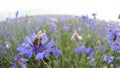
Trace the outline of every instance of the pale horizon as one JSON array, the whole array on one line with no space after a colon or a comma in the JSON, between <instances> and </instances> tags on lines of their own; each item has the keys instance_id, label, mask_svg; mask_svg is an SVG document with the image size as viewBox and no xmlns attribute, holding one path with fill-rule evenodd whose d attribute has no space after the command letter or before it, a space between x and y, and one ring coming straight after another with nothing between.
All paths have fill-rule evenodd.
<instances>
[{"instance_id":1,"label":"pale horizon","mask_svg":"<svg viewBox=\"0 0 120 68\"><path fill-rule=\"evenodd\" d=\"M4 19L5 21L5 18L9 17L11 14L11 17L15 17L15 12L18 11L22 15L20 16L25 16L26 14L31 15L49 14L54 14L71 15L78 15L76 16L85 15L89 15L87 16L92 17L91 15L92 13L96 13L97 14L97 18L103 20L103 19L108 21L110 20L117 21L118 19L118 14L120 14L120 10L119 5L120 7L119 0L1 0L0 3L0 20Z\"/></svg>"}]
</instances>

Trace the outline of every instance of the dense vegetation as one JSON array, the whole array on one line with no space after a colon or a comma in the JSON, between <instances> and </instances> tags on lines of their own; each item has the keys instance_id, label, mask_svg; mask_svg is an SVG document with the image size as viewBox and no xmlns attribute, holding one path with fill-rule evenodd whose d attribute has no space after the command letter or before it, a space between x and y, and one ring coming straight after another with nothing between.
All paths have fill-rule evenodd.
<instances>
[{"instance_id":1,"label":"dense vegetation","mask_svg":"<svg viewBox=\"0 0 120 68\"><path fill-rule=\"evenodd\" d=\"M74 16L67 16L53 15L44 15L42 16L28 16L23 18L9 19L5 21L0 22L0 68L120 68L120 27L114 24L116 22L108 22L102 21L95 19L91 19L86 16L80 16L82 17Z\"/></svg>"}]
</instances>

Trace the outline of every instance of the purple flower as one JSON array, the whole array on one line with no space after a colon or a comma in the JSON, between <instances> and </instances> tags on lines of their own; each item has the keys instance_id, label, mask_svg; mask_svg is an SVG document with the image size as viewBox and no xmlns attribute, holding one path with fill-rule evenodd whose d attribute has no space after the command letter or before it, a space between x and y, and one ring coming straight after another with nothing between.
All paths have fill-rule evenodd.
<instances>
[{"instance_id":1,"label":"purple flower","mask_svg":"<svg viewBox=\"0 0 120 68\"><path fill-rule=\"evenodd\" d=\"M25 55L29 58L31 58L32 54L34 53L36 56L35 60L36 58L36 60L41 59L49 55L50 51L51 52L56 55L61 54L58 52L61 52L57 49L58 50L53 50L53 46L55 46L55 42L53 37L50 37L50 40L47 44L48 39L47 35L43 33L41 33L41 32L36 35L34 31L33 30L28 33L30 33L28 37L27 35L23 40L24 43L20 45L19 44L17 48L16 49L20 52L17 54L21 55ZM41 41L40 39L41 37Z\"/></svg>"},{"instance_id":2,"label":"purple flower","mask_svg":"<svg viewBox=\"0 0 120 68\"><path fill-rule=\"evenodd\" d=\"M111 40L112 40L114 36L112 32L108 31L106 35L107 38Z\"/></svg>"},{"instance_id":3,"label":"purple flower","mask_svg":"<svg viewBox=\"0 0 120 68\"><path fill-rule=\"evenodd\" d=\"M94 48L90 47L88 49L87 47L86 53L91 54L94 50Z\"/></svg>"},{"instance_id":4,"label":"purple flower","mask_svg":"<svg viewBox=\"0 0 120 68\"><path fill-rule=\"evenodd\" d=\"M86 47L85 46L81 46L77 48L74 50L76 53L86 52Z\"/></svg>"},{"instance_id":5,"label":"purple flower","mask_svg":"<svg viewBox=\"0 0 120 68\"><path fill-rule=\"evenodd\" d=\"M117 68L120 68L120 66L117 66Z\"/></svg>"},{"instance_id":6,"label":"purple flower","mask_svg":"<svg viewBox=\"0 0 120 68\"><path fill-rule=\"evenodd\" d=\"M17 51L19 51L18 55L22 55L25 54L29 59L32 55L33 51L32 52L33 48L32 47L25 44L20 44L22 45L18 45L17 49L16 47Z\"/></svg>"},{"instance_id":7,"label":"purple flower","mask_svg":"<svg viewBox=\"0 0 120 68\"><path fill-rule=\"evenodd\" d=\"M88 49L87 47L86 53L87 53L89 58L93 58L94 52L94 48L90 47Z\"/></svg>"},{"instance_id":8,"label":"purple flower","mask_svg":"<svg viewBox=\"0 0 120 68\"><path fill-rule=\"evenodd\" d=\"M68 31L69 31L69 26L67 25L63 25L63 30Z\"/></svg>"},{"instance_id":9,"label":"purple flower","mask_svg":"<svg viewBox=\"0 0 120 68\"><path fill-rule=\"evenodd\" d=\"M96 13L92 13L92 16L96 16L97 14Z\"/></svg>"},{"instance_id":10,"label":"purple flower","mask_svg":"<svg viewBox=\"0 0 120 68\"><path fill-rule=\"evenodd\" d=\"M117 37L119 37L119 32L116 30L110 29L106 32L106 36L109 40L114 41L116 41Z\"/></svg>"},{"instance_id":11,"label":"purple flower","mask_svg":"<svg viewBox=\"0 0 120 68\"><path fill-rule=\"evenodd\" d=\"M117 36L120 37L120 30L118 33L117 31Z\"/></svg>"},{"instance_id":12,"label":"purple flower","mask_svg":"<svg viewBox=\"0 0 120 68\"><path fill-rule=\"evenodd\" d=\"M92 13L92 15L94 18L95 20L96 18L97 13L96 15L96 13Z\"/></svg>"},{"instance_id":13,"label":"purple flower","mask_svg":"<svg viewBox=\"0 0 120 68\"><path fill-rule=\"evenodd\" d=\"M2 33L4 35L9 35L11 33L9 31L5 30L3 30Z\"/></svg>"},{"instance_id":14,"label":"purple flower","mask_svg":"<svg viewBox=\"0 0 120 68\"><path fill-rule=\"evenodd\" d=\"M19 13L19 11L16 11L16 19L18 17Z\"/></svg>"},{"instance_id":15,"label":"purple flower","mask_svg":"<svg viewBox=\"0 0 120 68\"><path fill-rule=\"evenodd\" d=\"M52 32L56 30L57 28L57 27L55 23L52 23L50 26L49 32Z\"/></svg>"},{"instance_id":16,"label":"purple flower","mask_svg":"<svg viewBox=\"0 0 120 68\"><path fill-rule=\"evenodd\" d=\"M82 15L81 18L85 20L89 18L88 17L87 15Z\"/></svg>"},{"instance_id":17,"label":"purple flower","mask_svg":"<svg viewBox=\"0 0 120 68\"><path fill-rule=\"evenodd\" d=\"M99 47L102 52L105 48L105 47L101 45L100 47Z\"/></svg>"},{"instance_id":18,"label":"purple flower","mask_svg":"<svg viewBox=\"0 0 120 68\"><path fill-rule=\"evenodd\" d=\"M45 51L42 52L37 54L37 55L35 59L38 60L44 58L45 54Z\"/></svg>"},{"instance_id":19,"label":"purple flower","mask_svg":"<svg viewBox=\"0 0 120 68\"><path fill-rule=\"evenodd\" d=\"M111 49L112 51L113 49L113 51L118 49L119 46L115 45L116 42L113 42L109 41L109 45Z\"/></svg>"},{"instance_id":20,"label":"purple flower","mask_svg":"<svg viewBox=\"0 0 120 68\"><path fill-rule=\"evenodd\" d=\"M112 61L113 63L114 57L115 56L106 56L106 54L103 58L103 61L108 63L109 65Z\"/></svg>"},{"instance_id":21,"label":"purple flower","mask_svg":"<svg viewBox=\"0 0 120 68\"><path fill-rule=\"evenodd\" d=\"M60 50L56 49L53 49L52 51L54 55L59 56L61 54Z\"/></svg>"},{"instance_id":22,"label":"purple flower","mask_svg":"<svg viewBox=\"0 0 120 68\"><path fill-rule=\"evenodd\" d=\"M16 55L13 59L13 63L14 63L12 66L12 68L17 68L17 65L20 65L21 67L22 68L26 68L26 65L23 63L29 60L23 58L22 59L20 55Z\"/></svg>"}]
</instances>

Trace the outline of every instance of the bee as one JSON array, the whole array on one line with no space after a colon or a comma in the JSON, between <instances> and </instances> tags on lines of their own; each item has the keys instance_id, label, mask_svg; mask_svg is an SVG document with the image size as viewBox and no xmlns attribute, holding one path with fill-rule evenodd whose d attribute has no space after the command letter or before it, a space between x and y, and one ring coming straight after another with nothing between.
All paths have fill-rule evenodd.
<instances>
[{"instance_id":1,"label":"bee","mask_svg":"<svg viewBox=\"0 0 120 68\"><path fill-rule=\"evenodd\" d=\"M113 40L114 42L117 38L116 35L115 33Z\"/></svg>"},{"instance_id":2,"label":"bee","mask_svg":"<svg viewBox=\"0 0 120 68\"><path fill-rule=\"evenodd\" d=\"M41 31L41 29L37 34L34 39L33 44L36 45L42 41L42 36L46 34L46 30Z\"/></svg>"},{"instance_id":3,"label":"bee","mask_svg":"<svg viewBox=\"0 0 120 68\"><path fill-rule=\"evenodd\" d=\"M42 41L42 33L38 33L35 37L34 41L33 42L34 45L36 45L40 42Z\"/></svg>"}]
</instances>

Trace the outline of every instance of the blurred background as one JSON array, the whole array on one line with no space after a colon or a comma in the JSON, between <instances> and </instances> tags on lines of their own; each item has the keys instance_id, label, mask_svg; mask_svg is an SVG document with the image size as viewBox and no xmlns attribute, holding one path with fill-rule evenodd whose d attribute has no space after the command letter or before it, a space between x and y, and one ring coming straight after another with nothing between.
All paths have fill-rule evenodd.
<instances>
[{"instance_id":1,"label":"blurred background","mask_svg":"<svg viewBox=\"0 0 120 68\"><path fill-rule=\"evenodd\" d=\"M118 15L120 14L120 5L119 0L0 0L0 21L3 20L4 20L9 17L10 18L15 18L16 11L20 12L19 13L19 17L29 15L40 15L47 14L68 15L78 15L76 16L86 15L92 18L93 16L90 14L95 13L98 15L96 17L101 20L110 21L110 20L115 21L119 20L118 19Z\"/></svg>"}]
</instances>

